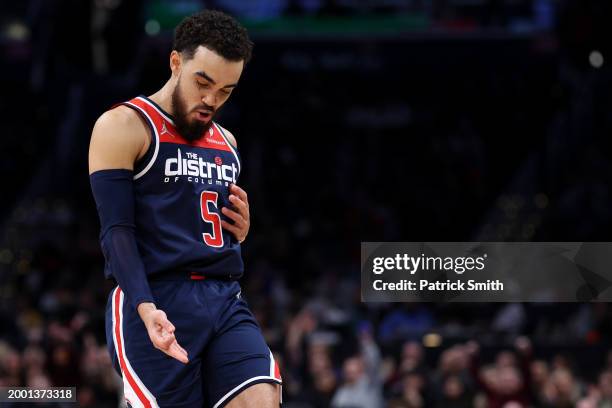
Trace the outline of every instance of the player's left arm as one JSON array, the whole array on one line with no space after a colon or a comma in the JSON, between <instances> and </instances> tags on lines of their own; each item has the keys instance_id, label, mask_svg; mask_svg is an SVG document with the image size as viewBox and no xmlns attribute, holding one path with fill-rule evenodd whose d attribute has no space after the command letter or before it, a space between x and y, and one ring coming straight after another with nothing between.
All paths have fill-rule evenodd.
<instances>
[{"instance_id":1,"label":"player's left arm","mask_svg":"<svg viewBox=\"0 0 612 408\"><path fill-rule=\"evenodd\" d=\"M231 232L241 244L245 240L250 228L250 216L248 199L248 195L242 188L235 184L231 184L229 200L230 200L234 208L224 207L221 209L222 213L233 221L233 224L223 219L221 222L223 228ZM224 133L231 145L235 148L237 148L237 144L236 139L232 133L227 129L223 128Z\"/></svg>"},{"instance_id":2,"label":"player's left arm","mask_svg":"<svg viewBox=\"0 0 612 408\"><path fill-rule=\"evenodd\" d=\"M232 146L236 149L237 149L237 142L235 136L227 129L223 127L217 123L216 125L220 128L222 129L224 135L228 140Z\"/></svg>"}]
</instances>

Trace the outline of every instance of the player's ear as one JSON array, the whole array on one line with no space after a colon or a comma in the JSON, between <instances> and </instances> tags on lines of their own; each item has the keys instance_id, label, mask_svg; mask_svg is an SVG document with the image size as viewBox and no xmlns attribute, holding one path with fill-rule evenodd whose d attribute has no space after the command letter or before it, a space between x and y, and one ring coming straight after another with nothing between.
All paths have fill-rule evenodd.
<instances>
[{"instance_id":1,"label":"player's ear","mask_svg":"<svg viewBox=\"0 0 612 408\"><path fill-rule=\"evenodd\" d=\"M170 68L173 76L178 76L181 68L181 55L178 51L174 50L173 50L170 55Z\"/></svg>"}]
</instances>

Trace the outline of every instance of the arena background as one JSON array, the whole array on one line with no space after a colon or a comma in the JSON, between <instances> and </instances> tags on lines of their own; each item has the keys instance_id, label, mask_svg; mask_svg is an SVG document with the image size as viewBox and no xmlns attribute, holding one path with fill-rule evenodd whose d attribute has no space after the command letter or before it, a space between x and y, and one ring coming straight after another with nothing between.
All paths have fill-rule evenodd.
<instances>
[{"instance_id":1,"label":"arena background","mask_svg":"<svg viewBox=\"0 0 612 408\"><path fill-rule=\"evenodd\" d=\"M1 89L0 107L2 199L0 203L0 386L76 386L81 407L118 407L121 384L111 369L104 338L104 308L111 285L103 280L103 260L98 243L98 220L87 176L87 148L94 119L115 102L154 92L167 79L172 28L182 17L204 7L227 10L246 24L255 43L254 57L219 121L236 135L245 166L240 183L249 194L253 226L242 250L246 264L243 291L282 367L285 407L327 407L335 397L337 407L612 407L612 308L607 304L363 304L359 295L359 250L361 241L609 241L612 233L611 156L612 114L611 86L612 3L606 0L289 0L264 1L26 0L0 3Z\"/></svg>"}]
</instances>

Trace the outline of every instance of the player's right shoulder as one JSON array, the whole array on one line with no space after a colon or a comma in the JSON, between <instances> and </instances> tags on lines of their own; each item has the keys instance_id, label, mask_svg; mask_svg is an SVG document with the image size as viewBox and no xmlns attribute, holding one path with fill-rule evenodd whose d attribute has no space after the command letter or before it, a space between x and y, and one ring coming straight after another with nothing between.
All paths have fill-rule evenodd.
<instances>
[{"instance_id":1,"label":"player's right shoulder","mask_svg":"<svg viewBox=\"0 0 612 408\"><path fill-rule=\"evenodd\" d=\"M132 109L123 105L119 105L103 113L97 120L94 127L94 132L98 130L104 132L109 131L114 134L118 132L132 134L135 132L144 136L147 130L138 114Z\"/></svg>"},{"instance_id":2,"label":"player's right shoulder","mask_svg":"<svg viewBox=\"0 0 612 408\"><path fill-rule=\"evenodd\" d=\"M142 156L148 147L148 129L138 114L128 107L120 105L105 112L97 119L92 132L90 144L90 172L106 168L132 168L135 161Z\"/></svg>"}]
</instances>

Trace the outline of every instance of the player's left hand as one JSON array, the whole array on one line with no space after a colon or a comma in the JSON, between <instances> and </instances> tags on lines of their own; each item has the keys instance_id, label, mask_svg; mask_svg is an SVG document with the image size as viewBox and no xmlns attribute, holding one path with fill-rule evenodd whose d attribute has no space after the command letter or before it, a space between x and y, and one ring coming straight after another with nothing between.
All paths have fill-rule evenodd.
<instances>
[{"instance_id":1,"label":"player's left hand","mask_svg":"<svg viewBox=\"0 0 612 408\"><path fill-rule=\"evenodd\" d=\"M229 199L233 205L233 209L226 207L221 208L222 213L233 221L233 224L225 220L221 220L222 227L232 233L240 243L244 241L249 231L250 225L250 217L247 193L241 188L235 184L231 184Z\"/></svg>"}]
</instances>

